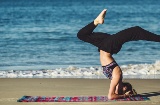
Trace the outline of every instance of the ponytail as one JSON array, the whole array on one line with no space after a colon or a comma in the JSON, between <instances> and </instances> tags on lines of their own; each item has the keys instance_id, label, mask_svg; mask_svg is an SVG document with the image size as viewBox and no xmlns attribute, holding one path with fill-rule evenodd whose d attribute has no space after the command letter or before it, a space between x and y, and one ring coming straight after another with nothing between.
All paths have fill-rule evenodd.
<instances>
[{"instance_id":1,"label":"ponytail","mask_svg":"<svg viewBox=\"0 0 160 105\"><path fill-rule=\"evenodd\" d=\"M135 89L132 89L132 93L133 95L137 95L137 93Z\"/></svg>"}]
</instances>

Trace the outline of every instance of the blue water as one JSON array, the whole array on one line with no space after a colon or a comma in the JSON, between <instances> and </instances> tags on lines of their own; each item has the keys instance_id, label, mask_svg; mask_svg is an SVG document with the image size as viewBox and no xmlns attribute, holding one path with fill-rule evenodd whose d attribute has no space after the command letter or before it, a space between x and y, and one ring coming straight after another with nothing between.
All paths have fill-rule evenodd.
<instances>
[{"instance_id":1,"label":"blue water","mask_svg":"<svg viewBox=\"0 0 160 105\"><path fill-rule=\"evenodd\" d=\"M159 9L160 0L95 0L0 0L0 70L26 70L31 69L35 70L42 69L49 69L63 67L68 67L69 65L76 66L100 66L99 59L99 52L97 52L97 48L87 43L80 41L76 36L79 29L93 20L104 8L108 8L106 19L104 24L97 27L95 31L106 32L112 34L117 32L125 28L133 26L140 26L150 31L160 35L160 7ZM155 42L139 41L131 42L124 44L122 50L118 54L114 56L116 60L120 65L127 64L153 63L158 60L160 60L160 43Z\"/></svg>"}]
</instances>

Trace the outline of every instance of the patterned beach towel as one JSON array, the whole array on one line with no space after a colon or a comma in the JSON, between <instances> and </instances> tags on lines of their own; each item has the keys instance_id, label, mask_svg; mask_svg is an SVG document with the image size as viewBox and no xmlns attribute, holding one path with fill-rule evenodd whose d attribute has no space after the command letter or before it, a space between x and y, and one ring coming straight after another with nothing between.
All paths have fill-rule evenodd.
<instances>
[{"instance_id":1,"label":"patterned beach towel","mask_svg":"<svg viewBox=\"0 0 160 105\"><path fill-rule=\"evenodd\" d=\"M115 101L144 101L149 100L149 98L141 96L133 96L128 98L118 99L109 100L107 97L108 96L75 96L71 97L67 96L59 96L61 97L55 96L50 97L44 96L24 96L18 100L16 101L19 102L100 102Z\"/></svg>"}]
</instances>

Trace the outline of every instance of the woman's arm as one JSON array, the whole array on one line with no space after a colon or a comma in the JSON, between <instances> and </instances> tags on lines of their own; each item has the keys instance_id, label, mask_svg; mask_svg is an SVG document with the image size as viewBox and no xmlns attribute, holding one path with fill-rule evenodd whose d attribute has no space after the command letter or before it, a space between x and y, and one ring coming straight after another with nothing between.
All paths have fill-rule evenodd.
<instances>
[{"instance_id":1,"label":"woman's arm","mask_svg":"<svg viewBox=\"0 0 160 105\"><path fill-rule=\"evenodd\" d=\"M115 93L115 88L116 86L113 82L113 80L110 84L109 92L108 95L108 99L112 99L125 98L127 96L123 95L120 95Z\"/></svg>"},{"instance_id":2,"label":"woman's arm","mask_svg":"<svg viewBox=\"0 0 160 105\"><path fill-rule=\"evenodd\" d=\"M116 67L115 68L112 73L112 79L110 85L108 96L108 99L112 99L123 98L126 96L124 95L119 95L115 93L116 87L121 81L120 82L121 78L121 71L119 67L118 66Z\"/></svg>"},{"instance_id":3,"label":"woman's arm","mask_svg":"<svg viewBox=\"0 0 160 105\"><path fill-rule=\"evenodd\" d=\"M129 91L122 95L114 92L116 92L116 87L117 85L121 85L122 81L121 82L122 78L122 72L119 66L118 66L116 67L115 68L112 73L112 79L110 85L108 96L108 99L113 99L124 98L132 96L133 95L129 93L132 91ZM123 85L121 88L122 92L123 90Z\"/></svg>"},{"instance_id":4,"label":"woman's arm","mask_svg":"<svg viewBox=\"0 0 160 105\"><path fill-rule=\"evenodd\" d=\"M121 88L122 89L119 89L123 91L122 82L122 72L119 66L118 66L114 68L112 74L112 79L110 85L108 96L109 99L111 99L124 98L128 96L124 94L125 95L121 95L117 93L114 93L118 90L116 90L116 86L119 85L119 86L117 87ZM119 87L120 85L122 86L120 87Z\"/></svg>"}]
</instances>

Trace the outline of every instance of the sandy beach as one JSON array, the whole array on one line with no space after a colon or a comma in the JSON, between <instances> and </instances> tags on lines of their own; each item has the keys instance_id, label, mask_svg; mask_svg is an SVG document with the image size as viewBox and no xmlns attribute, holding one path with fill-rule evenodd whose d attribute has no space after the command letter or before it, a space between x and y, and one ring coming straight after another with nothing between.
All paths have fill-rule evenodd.
<instances>
[{"instance_id":1,"label":"sandy beach","mask_svg":"<svg viewBox=\"0 0 160 105\"><path fill-rule=\"evenodd\" d=\"M110 80L106 79L66 79L63 78L59 79L55 79L48 78L44 79L38 78L32 79L34 78L1 78L0 81L0 105L21 105L19 104L28 105L52 105L80 105L118 105L133 105L137 104L142 105L160 105L160 79L125 79L125 81L132 83L134 88L136 89L139 94L142 94L149 97L150 101L132 101L123 102L125 101L107 102L71 102L65 103L61 102L55 103L57 102L35 103L25 103L17 102L18 99L25 95L40 96L79 96L100 95L107 95L109 86Z\"/></svg>"}]
</instances>

